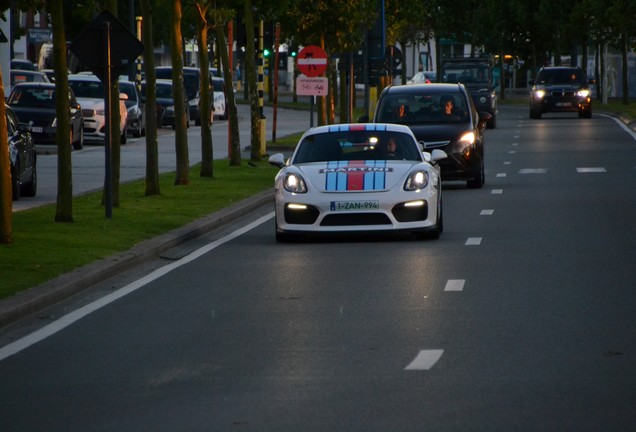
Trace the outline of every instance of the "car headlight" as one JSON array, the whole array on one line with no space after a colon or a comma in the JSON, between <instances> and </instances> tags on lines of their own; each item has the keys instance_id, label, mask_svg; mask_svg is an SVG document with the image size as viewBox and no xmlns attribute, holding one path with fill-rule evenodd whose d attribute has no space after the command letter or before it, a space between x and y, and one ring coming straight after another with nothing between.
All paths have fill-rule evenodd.
<instances>
[{"instance_id":1,"label":"car headlight","mask_svg":"<svg viewBox=\"0 0 636 432\"><path fill-rule=\"evenodd\" d=\"M138 116L140 111L138 107L139 106L134 105L127 109L129 117L130 116Z\"/></svg>"},{"instance_id":2,"label":"car headlight","mask_svg":"<svg viewBox=\"0 0 636 432\"><path fill-rule=\"evenodd\" d=\"M543 90L536 90L534 93L535 97L539 99L542 99L545 95L545 91Z\"/></svg>"},{"instance_id":3,"label":"car headlight","mask_svg":"<svg viewBox=\"0 0 636 432\"><path fill-rule=\"evenodd\" d=\"M579 97L586 98L590 95L590 90L588 89L580 89L577 94Z\"/></svg>"},{"instance_id":4,"label":"car headlight","mask_svg":"<svg viewBox=\"0 0 636 432\"><path fill-rule=\"evenodd\" d=\"M58 127L57 126L57 118L54 118L54 119L51 125L54 128Z\"/></svg>"},{"instance_id":5,"label":"car headlight","mask_svg":"<svg viewBox=\"0 0 636 432\"><path fill-rule=\"evenodd\" d=\"M425 171L416 171L411 173L407 179L404 185L404 191L413 191L425 188L428 184L429 180L429 174Z\"/></svg>"},{"instance_id":6,"label":"car headlight","mask_svg":"<svg viewBox=\"0 0 636 432\"><path fill-rule=\"evenodd\" d=\"M199 98L196 98L189 100L189 102L188 102L190 106L194 106L195 107L199 105Z\"/></svg>"},{"instance_id":7,"label":"car headlight","mask_svg":"<svg viewBox=\"0 0 636 432\"><path fill-rule=\"evenodd\" d=\"M104 116L105 114L105 109L98 109L95 111L97 115Z\"/></svg>"},{"instance_id":8,"label":"car headlight","mask_svg":"<svg viewBox=\"0 0 636 432\"><path fill-rule=\"evenodd\" d=\"M285 177L283 183L285 190L291 193L307 193L307 188L304 179L299 175L295 173L288 173Z\"/></svg>"}]
</instances>

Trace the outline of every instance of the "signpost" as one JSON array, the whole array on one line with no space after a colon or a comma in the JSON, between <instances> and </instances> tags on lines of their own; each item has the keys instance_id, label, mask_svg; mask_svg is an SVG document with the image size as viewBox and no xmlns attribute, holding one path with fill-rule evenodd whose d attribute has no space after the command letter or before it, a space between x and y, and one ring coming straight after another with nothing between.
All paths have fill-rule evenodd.
<instances>
[{"instance_id":1,"label":"signpost","mask_svg":"<svg viewBox=\"0 0 636 432\"><path fill-rule=\"evenodd\" d=\"M314 45L310 45L303 48L298 54L297 62L299 70L303 75L299 76L296 81L296 91L299 96L311 96L310 113L310 127L313 127L313 113L315 96L326 96L328 91L328 78L319 76L324 74L327 68L328 63L327 54L321 47Z\"/></svg>"},{"instance_id":2,"label":"signpost","mask_svg":"<svg viewBox=\"0 0 636 432\"><path fill-rule=\"evenodd\" d=\"M128 73L129 67L143 52L143 45L112 13L105 11L100 14L71 42L70 49L79 59L88 68L104 83L105 117L106 122L105 129L105 178L104 182L105 210L107 219L112 219L112 165L110 128L111 124L111 99L112 75L117 76Z\"/></svg>"}]
</instances>

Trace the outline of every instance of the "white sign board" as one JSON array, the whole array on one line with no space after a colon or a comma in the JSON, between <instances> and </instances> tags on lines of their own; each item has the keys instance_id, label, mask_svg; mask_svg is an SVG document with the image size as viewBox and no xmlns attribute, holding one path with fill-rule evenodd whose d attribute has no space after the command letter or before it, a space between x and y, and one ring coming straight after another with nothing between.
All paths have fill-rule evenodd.
<instances>
[{"instance_id":1,"label":"white sign board","mask_svg":"<svg viewBox=\"0 0 636 432\"><path fill-rule=\"evenodd\" d=\"M327 96L328 92L328 78L324 77L308 77L301 75L296 80L296 94L300 96Z\"/></svg>"}]
</instances>

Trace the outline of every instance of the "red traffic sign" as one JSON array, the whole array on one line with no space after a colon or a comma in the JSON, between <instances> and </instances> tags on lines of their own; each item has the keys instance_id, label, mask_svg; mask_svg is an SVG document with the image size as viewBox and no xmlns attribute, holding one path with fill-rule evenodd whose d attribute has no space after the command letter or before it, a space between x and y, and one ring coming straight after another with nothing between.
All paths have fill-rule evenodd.
<instances>
[{"instance_id":1,"label":"red traffic sign","mask_svg":"<svg viewBox=\"0 0 636 432\"><path fill-rule=\"evenodd\" d=\"M321 75L327 70L327 54L321 47L314 45L310 45L303 48L298 54L297 64L301 73L308 77L316 77Z\"/></svg>"}]
</instances>

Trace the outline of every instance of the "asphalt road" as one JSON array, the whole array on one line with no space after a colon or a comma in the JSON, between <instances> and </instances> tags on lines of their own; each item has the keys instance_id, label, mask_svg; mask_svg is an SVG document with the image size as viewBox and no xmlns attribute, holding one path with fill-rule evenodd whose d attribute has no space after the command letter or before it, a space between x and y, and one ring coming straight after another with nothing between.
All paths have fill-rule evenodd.
<instances>
[{"instance_id":1,"label":"asphalt road","mask_svg":"<svg viewBox=\"0 0 636 432\"><path fill-rule=\"evenodd\" d=\"M295 244L275 244L271 206L266 206L184 248L165 254L170 262L158 260L99 285L85 295L70 300L0 332L0 430L165 431L511 431L633 431L636 426L635 321L636 293L633 289L636 234L636 136L609 118L598 115L589 120L554 113L532 122L523 108L502 108L497 129L486 131L486 186L472 191L460 183L444 183L445 231L438 241L417 241L405 236L331 239Z\"/></svg>"},{"instance_id":2,"label":"asphalt road","mask_svg":"<svg viewBox=\"0 0 636 432\"><path fill-rule=\"evenodd\" d=\"M83 150L72 152L73 195L102 189L104 184L105 158L104 146L86 143ZM38 192L35 198L22 198L13 204L13 210L17 211L56 202L57 192L57 158L55 146L38 146ZM121 147L120 181L123 182L146 177L146 138L128 138L127 144ZM276 123L276 137L282 137L293 133L302 132L310 126L310 115L308 111L284 109L278 108ZM159 172L176 171L176 162L174 136L172 129L165 127L159 130L158 138L159 158ZM224 159L228 157L228 122L215 119L212 129L213 133L213 159ZM241 148L246 149L250 144L250 118L248 105L237 105ZM191 125L188 130L189 160L192 165L201 162L201 150L200 127L195 127ZM266 127L266 139L271 141L273 126L273 108L264 106L264 112ZM249 160L250 154L248 150L243 153L244 160Z\"/></svg>"}]
</instances>

